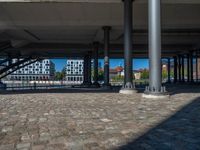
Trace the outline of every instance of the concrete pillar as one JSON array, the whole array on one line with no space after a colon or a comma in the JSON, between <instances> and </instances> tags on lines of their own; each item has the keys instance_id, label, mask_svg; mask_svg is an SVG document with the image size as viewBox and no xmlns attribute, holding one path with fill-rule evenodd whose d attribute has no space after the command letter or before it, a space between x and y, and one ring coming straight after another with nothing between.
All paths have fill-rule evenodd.
<instances>
[{"instance_id":1,"label":"concrete pillar","mask_svg":"<svg viewBox=\"0 0 200 150\"><path fill-rule=\"evenodd\" d=\"M181 82L182 81L181 76L181 57L182 56L178 55L178 81Z\"/></svg>"},{"instance_id":2,"label":"concrete pillar","mask_svg":"<svg viewBox=\"0 0 200 150\"><path fill-rule=\"evenodd\" d=\"M193 52L191 52L190 55L190 74L191 82L194 82L193 75Z\"/></svg>"},{"instance_id":3,"label":"concrete pillar","mask_svg":"<svg viewBox=\"0 0 200 150\"><path fill-rule=\"evenodd\" d=\"M178 57L174 56L174 83L177 83L177 58Z\"/></svg>"},{"instance_id":4,"label":"concrete pillar","mask_svg":"<svg viewBox=\"0 0 200 150\"><path fill-rule=\"evenodd\" d=\"M109 82L109 57L110 41L110 33L111 27L109 26L105 26L103 27L104 33L104 81L103 88L107 89L108 87L108 89L112 87L111 86Z\"/></svg>"},{"instance_id":5,"label":"concrete pillar","mask_svg":"<svg viewBox=\"0 0 200 150\"><path fill-rule=\"evenodd\" d=\"M124 0L124 67L125 71L124 78L124 84L121 90L120 89L120 93L125 94L134 94L136 92L135 87L133 83L133 76L132 59L132 39L132 34L133 20L132 22L133 15L132 17L133 10L133 6L132 1L134 0Z\"/></svg>"},{"instance_id":6,"label":"concrete pillar","mask_svg":"<svg viewBox=\"0 0 200 150\"><path fill-rule=\"evenodd\" d=\"M91 85L92 84L91 79L91 54L92 56L91 51L88 55L88 64L87 62L88 66L88 71L87 69L88 73L88 85Z\"/></svg>"},{"instance_id":7,"label":"concrete pillar","mask_svg":"<svg viewBox=\"0 0 200 150\"><path fill-rule=\"evenodd\" d=\"M94 72L94 76L93 80L94 80L93 86L96 87L100 87L99 83L98 82L98 54L99 46L99 42L95 42L93 43L94 49L94 63L93 67L95 68L93 68Z\"/></svg>"},{"instance_id":8,"label":"concrete pillar","mask_svg":"<svg viewBox=\"0 0 200 150\"><path fill-rule=\"evenodd\" d=\"M190 56L191 55L187 54L187 82L190 82Z\"/></svg>"},{"instance_id":9,"label":"concrete pillar","mask_svg":"<svg viewBox=\"0 0 200 150\"><path fill-rule=\"evenodd\" d=\"M83 76L84 80L83 78L83 86L88 86L89 85L88 76L88 71L89 73L88 68L88 61L89 57L90 56L86 55L84 57L84 62L83 66L84 64L83 73L84 75Z\"/></svg>"},{"instance_id":10,"label":"concrete pillar","mask_svg":"<svg viewBox=\"0 0 200 150\"><path fill-rule=\"evenodd\" d=\"M162 87L162 83L161 64L161 0L150 0L148 1L149 5L149 10L148 15L149 13L149 57L150 65L149 67L150 71L149 86L147 87L146 88L144 97L162 97L166 94L166 90L165 87Z\"/></svg>"},{"instance_id":11,"label":"concrete pillar","mask_svg":"<svg viewBox=\"0 0 200 150\"><path fill-rule=\"evenodd\" d=\"M198 51L196 51L196 82L198 82Z\"/></svg>"},{"instance_id":12,"label":"concrete pillar","mask_svg":"<svg viewBox=\"0 0 200 150\"><path fill-rule=\"evenodd\" d=\"M172 59L168 58L168 67L167 65L168 73L168 83L171 83L171 60Z\"/></svg>"},{"instance_id":13,"label":"concrete pillar","mask_svg":"<svg viewBox=\"0 0 200 150\"><path fill-rule=\"evenodd\" d=\"M184 64L185 60L184 62L185 59L184 54L181 58L182 62L181 61L182 73L182 82L185 82L185 62Z\"/></svg>"}]
</instances>

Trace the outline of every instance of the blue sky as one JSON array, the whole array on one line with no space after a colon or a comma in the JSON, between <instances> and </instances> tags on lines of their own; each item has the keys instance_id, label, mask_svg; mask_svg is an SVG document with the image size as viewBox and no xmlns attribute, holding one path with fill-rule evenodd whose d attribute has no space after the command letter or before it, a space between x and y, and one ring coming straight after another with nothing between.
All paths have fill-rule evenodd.
<instances>
[{"instance_id":1,"label":"blue sky","mask_svg":"<svg viewBox=\"0 0 200 150\"><path fill-rule=\"evenodd\" d=\"M141 68L148 68L148 59L134 59L133 62L133 66L134 70L137 70ZM52 59L52 60L55 64L56 71L61 71L65 65L66 63L66 59ZM111 68L115 68L117 66L124 66L124 60L122 59L110 59L110 66ZM103 67L103 59L100 59L99 61Z\"/></svg>"}]
</instances>

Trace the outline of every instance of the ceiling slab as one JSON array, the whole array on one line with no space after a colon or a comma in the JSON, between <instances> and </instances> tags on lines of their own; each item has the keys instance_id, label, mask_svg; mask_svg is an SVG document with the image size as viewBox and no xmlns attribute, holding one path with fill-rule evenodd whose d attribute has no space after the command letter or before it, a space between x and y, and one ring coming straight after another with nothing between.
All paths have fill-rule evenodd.
<instances>
[{"instance_id":1,"label":"ceiling slab","mask_svg":"<svg viewBox=\"0 0 200 150\"><path fill-rule=\"evenodd\" d=\"M89 45L96 41L103 43L103 33L102 26L111 26L112 28L110 35L110 43L116 45L123 45L123 4L121 0L33 0L15 0L9 1L7 0L6 3L0 3L0 42L11 41L18 41L17 44L18 49L11 49L18 51L17 54L31 54L33 51L39 55L40 50L45 49L44 47L39 47L39 45L45 45L50 49L49 45L54 44L58 46L57 48L52 48L51 54L56 53L60 46L57 45L74 44ZM185 53L185 49L191 50L200 48L200 0L162 0L162 27L163 31L162 38L163 45L172 45L171 47L173 51L173 45L182 45L186 44L191 47L181 47ZM147 55L148 43L148 9L147 0L135 0L133 4L133 45L144 45L143 48L145 48ZM37 44L37 50L33 50L29 51L24 49L23 43ZM71 52L81 54L81 51L75 47L68 47ZM139 53L140 47L135 46L134 51L135 52ZM174 46L174 53L181 52L176 50L178 48ZM118 47L121 48L123 53L123 46ZM22 51L20 53L20 44L21 46ZM86 51L93 49L91 48Z\"/></svg>"}]
</instances>

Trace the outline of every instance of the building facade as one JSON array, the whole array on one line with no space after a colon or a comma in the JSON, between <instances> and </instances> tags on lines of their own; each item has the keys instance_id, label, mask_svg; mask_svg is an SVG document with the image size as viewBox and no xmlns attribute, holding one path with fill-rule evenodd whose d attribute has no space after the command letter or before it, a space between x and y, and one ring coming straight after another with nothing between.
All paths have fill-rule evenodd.
<instances>
[{"instance_id":1,"label":"building facade","mask_svg":"<svg viewBox=\"0 0 200 150\"><path fill-rule=\"evenodd\" d=\"M79 59L68 59L66 65L66 81L73 82L83 82L83 65L84 61Z\"/></svg>"},{"instance_id":2,"label":"building facade","mask_svg":"<svg viewBox=\"0 0 200 150\"><path fill-rule=\"evenodd\" d=\"M12 80L21 80L19 81L26 80L30 80L28 81L35 80L50 80L54 79L55 71L55 64L51 61L48 59L43 59L45 60L38 61L34 63L24 67L20 69L19 69L8 76L7 79ZM12 59L13 63L17 61L17 59Z\"/></svg>"}]
</instances>

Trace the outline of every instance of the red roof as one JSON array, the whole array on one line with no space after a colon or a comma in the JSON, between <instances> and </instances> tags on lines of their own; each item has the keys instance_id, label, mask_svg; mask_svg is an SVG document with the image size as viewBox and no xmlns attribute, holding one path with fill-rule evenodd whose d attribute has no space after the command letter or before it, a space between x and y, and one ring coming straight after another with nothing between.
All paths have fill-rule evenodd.
<instances>
[{"instance_id":1,"label":"red roof","mask_svg":"<svg viewBox=\"0 0 200 150\"><path fill-rule=\"evenodd\" d=\"M122 72L123 71L123 67L119 66L114 69L118 72Z\"/></svg>"}]
</instances>

